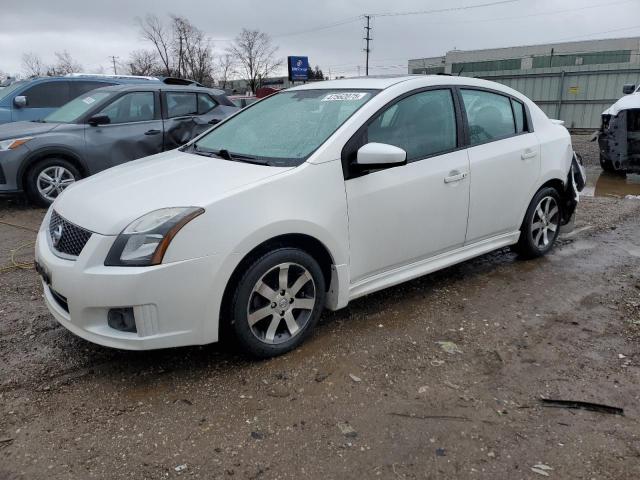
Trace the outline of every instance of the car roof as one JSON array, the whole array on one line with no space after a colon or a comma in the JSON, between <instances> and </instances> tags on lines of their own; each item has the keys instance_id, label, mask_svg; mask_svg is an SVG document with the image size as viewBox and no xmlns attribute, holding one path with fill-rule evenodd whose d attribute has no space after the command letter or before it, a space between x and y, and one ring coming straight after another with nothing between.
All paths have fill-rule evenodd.
<instances>
[{"instance_id":1,"label":"car roof","mask_svg":"<svg viewBox=\"0 0 640 480\"><path fill-rule=\"evenodd\" d=\"M136 84L121 84L100 88L95 90L111 92L114 91L120 92L125 91L139 91L143 90L150 91L158 91L156 90L169 91L200 92L205 93L212 94L216 96L224 96L225 94L223 90L202 87L192 86L170 85L162 83L138 83Z\"/></svg>"},{"instance_id":2,"label":"car roof","mask_svg":"<svg viewBox=\"0 0 640 480\"><path fill-rule=\"evenodd\" d=\"M114 83L123 84L123 83L136 84L150 84L161 83L161 79L149 77L144 77L108 75L102 76L103 75L89 74L85 75L81 74L72 74L74 75L56 76L51 76L33 77L23 80L27 82L64 81L76 82L83 81L90 81Z\"/></svg>"},{"instance_id":3,"label":"car roof","mask_svg":"<svg viewBox=\"0 0 640 480\"><path fill-rule=\"evenodd\" d=\"M436 86L466 86L490 89L508 94L526 101L526 98L522 94L513 89L502 84L477 78L446 75L431 75L417 74L415 75L375 76L361 77L315 82L308 83L288 89L289 91L323 89L362 89L383 90L401 84L409 91L418 88Z\"/></svg>"}]
</instances>

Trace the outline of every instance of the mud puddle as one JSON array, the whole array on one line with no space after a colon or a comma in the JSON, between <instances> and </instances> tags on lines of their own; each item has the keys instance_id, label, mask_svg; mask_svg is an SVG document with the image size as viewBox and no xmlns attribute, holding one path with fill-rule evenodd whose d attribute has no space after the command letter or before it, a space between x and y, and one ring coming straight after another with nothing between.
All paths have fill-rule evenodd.
<instances>
[{"instance_id":1,"label":"mud puddle","mask_svg":"<svg viewBox=\"0 0 640 480\"><path fill-rule=\"evenodd\" d=\"M624 176L612 174L598 169L587 171L587 185L582 193L583 196L592 197L602 197L625 198L628 196L640 196L640 175L635 174L631 174Z\"/></svg>"}]
</instances>

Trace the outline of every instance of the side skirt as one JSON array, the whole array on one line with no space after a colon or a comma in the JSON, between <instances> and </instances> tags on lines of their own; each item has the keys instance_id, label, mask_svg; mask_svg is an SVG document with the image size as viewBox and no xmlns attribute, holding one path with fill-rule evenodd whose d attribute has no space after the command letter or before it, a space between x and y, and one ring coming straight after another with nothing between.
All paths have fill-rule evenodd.
<instances>
[{"instance_id":1,"label":"side skirt","mask_svg":"<svg viewBox=\"0 0 640 480\"><path fill-rule=\"evenodd\" d=\"M495 250L507 246L517 243L520 235L519 230L487 239L420 261L371 276L351 285L349 289L349 300L351 300L422 276Z\"/></svg>"}]
</instances>

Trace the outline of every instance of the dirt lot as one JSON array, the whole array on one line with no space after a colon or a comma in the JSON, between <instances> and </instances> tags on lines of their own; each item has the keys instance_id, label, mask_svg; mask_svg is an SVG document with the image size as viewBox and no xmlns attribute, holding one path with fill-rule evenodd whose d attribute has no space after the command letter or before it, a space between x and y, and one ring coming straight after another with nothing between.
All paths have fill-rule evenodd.
<instances>
[{"instance_id":1,"label":"dirt lot","mask_svg":"<svg viewBox=\"0 0 640 480\"><path fill-rule=\"evenodd\" d=\"M34 270L13 267L32 260L32 242L43 211L0 200L0 250L0 286L0 479L277 478L421 478L536 479L544 476L561 479L640 479L640 200L624 199L624 195L640 189L635 178L608 180L606 188L591 188L580 206L574 233L563 236L554 252L546 258L524 263L506 249L356 301L343 311L326 314L312 339L296 352L269 361L253 362L220 345L140 353L122 352L93 345L73 336L53 320L44 306ZM624 408L624 416L543 406L540 397L596 402ZM575 144L591 166L597 163L595 145L576 137ZM597 187L599 169L592 166L589 171Z\"/></svg>"}]
</instances>

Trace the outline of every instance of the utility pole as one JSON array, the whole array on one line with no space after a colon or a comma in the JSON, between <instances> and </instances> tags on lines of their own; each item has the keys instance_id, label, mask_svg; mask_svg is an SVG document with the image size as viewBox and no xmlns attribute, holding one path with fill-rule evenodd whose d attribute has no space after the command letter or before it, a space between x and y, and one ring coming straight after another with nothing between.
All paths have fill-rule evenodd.
<instances>
[{"instance_id":1,"label":"utility pole","mask_svg":"<svg viewBox=\"0 0 640 480\"><path fill-rule=\"evenodd\" d=\"M117 75L117 65L116 60L120 57L114 56L109 57L112 59L114 75Z\"/></svg>"},{"instance_id":2,"label":"utility pole","mask_svg":"<svg viewBox=\"0 0 640 480\"><path fill-rule=\"evenodd\" d=\"M368 76L369 74L369 61L370 47L370 43L372 40L370 33L372 28L370 25L371 15L364 15L366 22L365 31L366 29L366 35L364 38L366 41L366 46L365 50L366 54L366 58L365 75Z\"/></svg>"}]
</instances>

